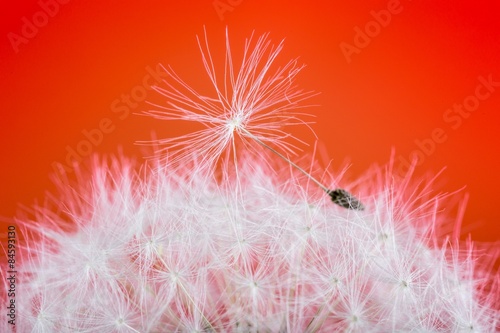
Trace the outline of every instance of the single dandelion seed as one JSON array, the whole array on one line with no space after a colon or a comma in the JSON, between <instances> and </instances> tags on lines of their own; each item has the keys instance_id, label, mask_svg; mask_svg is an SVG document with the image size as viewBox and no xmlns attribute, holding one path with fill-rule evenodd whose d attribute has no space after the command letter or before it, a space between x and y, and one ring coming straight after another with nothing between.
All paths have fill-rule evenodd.
<instances>
[{"instance_id":1,"label":"single dandelion seed","mask_svg":"<svg viewBox=\"0 0 500 333\"><path fill-rule=\"evenodd\" d=\"M295 110L305 107L299 103L317 94L311 91L305 92L297 88L294 82L296 76L304 66L298 66L296 59L290 61L284 66L272 72L271 67L283 47L283 40L277 46L271 45L267 34L259 37L252 49L252 35L246 42L242 62L237 74L233 62L227 29L226 31L226 52L222 84L217 76L213 59L208 44L206 32L204 44L197 38L204 66L215 91L215 97L210 97L199 94L178 76L171 67L163 67L170 80L163 80L167 88L156 86L152 88L168 99L167 105L151 104L158 109L143 112L143 114L164 120L179 120L199 122L206 128L178 137L138 142L144 144L152 144L161 148L156 152L171 166L180 165L184 167L194 154L201 157L201 162L197 168L211 168L224 153L233 153L236 166L236 152L235 133L245 143L245 139L250 139L274 153L305 175L332 197L333 202L343 207L356 210L363 210L363 205L345 190L330 190L316 179L278 151L294 154L294 146L284 139L291 138L303 142L280 128L287 125L310 124L298 118L302 115ZM272 148L269 143L277 148Z\"/></svg>"}]
</instances>

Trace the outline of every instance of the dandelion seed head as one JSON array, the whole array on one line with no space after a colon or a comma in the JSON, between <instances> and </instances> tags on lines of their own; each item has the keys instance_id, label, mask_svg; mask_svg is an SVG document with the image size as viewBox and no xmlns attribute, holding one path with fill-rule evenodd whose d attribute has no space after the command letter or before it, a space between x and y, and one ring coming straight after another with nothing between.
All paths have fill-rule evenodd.
<instances>
[{"instance_id":1,"label":"dandelion seed head","mask_svg":"<svg viewBox=\"0 0 500 333\"><path fill-rule=\"evenodd\" d=\"M19 275L17 306L21 314L16 325L18 332L297 332L403 332L498 331L500 279L492 267L499 253L491 246L461 242L442 232L449 220L449 197L438 194L431 198L432 182L422 188L419 181L413 188L409 177L399 181L391 172L393 164L371 170L355 184L346 184L356 195L342 189L330 190L317 182L328 195L320 196L308 186L314 178L285 158L272 159L255 153L255 145L244 144L236 149L235 134L244 141L269 144L283 152L293 151L281 126L303 123L296 114L287 114L312 95L294 87L294 78L301 68L292 61L272 72L272 66L283 45L272 46L265 35L252 42L247 42L241 68L234 68L227 40L225 79L217 75L207 44L200 42L205 67L216 96L202 96L191 88L168 66L165 86L155 88L168 101L147 113L159 119L193 121L206 125L204 130L156 142L167 147L168 158L160 154L138 172L127 158L93 159L87 175L77 168L76 184L61 180L54 211L45 206L35 207L33 217L18 219L17 223L27 239L17 268ZM235 158L226 160L220 177L214 177L213 170L219 157L228 151ZM3 287L0 297L2 304L8 304L6 279L1 271ZM325 172L324 182L334 184L334 180ZM71 233L58 226L74 224ZM6 323L1 321L0 331L9 332Z\"/></svg>"},{"instance_id":2,"label":"dandelion seed head","mask_svg":"<svg viewBox=\"0 0 500 333\"><path fill-rule=\"evenodd\" d=\"M416 208L400 205L398 197L409 183L399 188L394 184L379 183L370 173L363 180L370 192L362 194L390 208L382 211L379 206L367 205L363 211L340 210L331 204L328 195L319 199L305 191L296 191L297 186L305 186L304 179L278 161L272 166L251 156L239 156L243 164L238 185L229 174L221 180L203 179L206 185L202 191L194 191L200 187L195 175L191 183L185 183L181 169L174 172L153 172L146 178L133 174L126 162L120 173L116 168L113 176L127 186L89 187L85 177L81 177L80 193L87 205L72 212L77 229L70 233L57 229L52 216L43 216L22 225L44 235L23 252L24 263L19 268L20 279L18 304L24 315L19 318L19 330L24 331L97 331L150 332L194 329L213 331L344 331L468 331L472 324L475 331L495 332L498 315L495 305L498 294L486 257L476 255L479 248L439 243L435 226L449 219L433 205L417 204ZM111 198L105 220L96 214L104 209L99 201L104 197ZM111 177L107 163L94 165L95 173ZM117 213L126 209L135 218L125 220ZM396 216L414 216L406 220Z\"/></svg>"}]
</instances>

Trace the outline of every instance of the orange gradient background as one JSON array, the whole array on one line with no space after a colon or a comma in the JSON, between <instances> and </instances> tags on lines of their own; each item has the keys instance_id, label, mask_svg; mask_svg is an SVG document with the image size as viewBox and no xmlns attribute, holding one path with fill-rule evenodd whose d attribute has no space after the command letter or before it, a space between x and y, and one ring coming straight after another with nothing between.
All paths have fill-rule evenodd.
<instances>
[{"instance_id":1,"label":"orange gradient background","mask_svg":"<svg viewBox=\"0 0 500 333\"><path fill-rule=\"evenodd\" d=\"M277 60L281 65L295 57L308 66L298 76L298 84L304 89L322 92L310 101L318 106L305 110L316 116L313 127L323 151L323 162L333 159L332 169L337 169L347 160L351 165L348 178L354 178L374 163L386 163L394 146L396 153L396 166L418 149L416 142L430 140L434 128L441 128L447 139L437 144L417 168L416 174L435 173L446 167L440 179L440 190L453 191L466 186L462 192L471 194L464 218L464 235L470 232L476 241L500 241L500 218L498 196L500 185L500 86L455 129L442 118L447 110L474 93L481 76L500 82L500 3L496 1L399 1L398 11L387 25L374 32L370 42L347 60L340 47L341 43L354 44L356 26L363 30L366 24L374 19L371 13L385 9L394 1L277 1L223 0L215 2L228 6L220 16L214 7L214 1L66 1L33 35L15 46L9 39L15 34L21 37L24 24L40 17L41 5L39 1L25 0L21 3L9 2L0 15L1 129L0 215L2 219L1 234L7 231L8 220L14 216L20 204L29 206L43 199L45 191L54 191L50 178L55 162L65 163L68 148L75 149L85 138L83 131L98 128L104 118L108 127L101 143L92 146L92 151L101 154L117 153L120 146L126 156L142 159L145 149L134 144L136 140L149 140L153 130L160 136L176 136L189 131L188 124L162 122L132 114L146 109L145 101L128 106L128 114L113 111L116 106L124 106L121 95L129 95L157 63L170 64L185 81L202 90L208 90L209 83L203 67L195 36L202 35L205 25L213 57L223 60L225 31L228 26L233 52L240 56L244 41L254 31L257 36L268 31L275 44L285 37L285 48ZM305 128L293 133L313 145L315 137ZM153 99L154 92L148 91L145 100ZM302 146L306 153L312 152L312 147Z\"/></svg>"}]
</instances>

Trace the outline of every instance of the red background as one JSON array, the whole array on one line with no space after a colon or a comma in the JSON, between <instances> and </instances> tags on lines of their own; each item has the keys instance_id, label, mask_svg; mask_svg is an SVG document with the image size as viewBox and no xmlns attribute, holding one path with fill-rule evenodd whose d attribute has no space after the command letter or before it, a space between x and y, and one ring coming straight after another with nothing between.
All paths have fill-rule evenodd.
<instances>
[{"instance_id":1,"label":"red background","mask_svg":"<svg viewBox=\"0 0 500 333\"><path fill-rule=\"evenodd\" d=\"M228 27L234 53L242 49L244 40L254 29L257 35L268 32L274 43L286 38L284 50L278 59L281 63L297 56L307 65L297 81L304 89L322 92L311 101L319 106L305 111L315 114L317 123L313 127L334 167L339 167L348 157L351 164L350 177L354 178L372 164L388 162L392 146L396 149L396 156L408 159L411 152L419 149L414 140L428 140L434 128L442 128L448 139L437 144L417 169L417 174L434 173L447 166L443 176L444 190L451 191L467 186L465 190L470 196L464 223L464 232L472 232L473 239L480 241L500 241L500 215L498 211L500 126L500 86L455 130L443 118L446 110L475 92L479 76L492 75L494 81L500 82L500 3L496 1L417 1L401 0L399 13L392 15L390 24L373 33L370 43L347 61L340 48L342 42L354 44L356 25L362 29L373 19L371 12L386 9L390 1L280 1L220 0L231 8L219 16L212 1L69 1L64 4L23 43L15 45L8 39L15 34L21 36L26 19L32 23L46 1L25 0L20 3L10 2L0 15L1 129L0 215L6 221L15 214L19 204L29 205L43 197L46 190L54 190L49 177L55 161L64 163L68 147L75 149L85 138L82 131L97 128L103 118L111 119L113 128L92 150L101 154L114 153L121 147L127 156L141 158L144 151L133 142L150 138L152 129L162 136L174 136L187 132L183 124L174 125L130 114L122 119L112 111L112 103L141 83L148 65L153 69L157 63L170 64L185 81L203 89L208 86L195 37L206 27L213 56L223 57L224 30ZM313 144L312 136L305 130L297 136ZM143 101L129 112L138 112L145 108ZM302 147L308 153L312 148Z\"/></svg>"}]
</instances>

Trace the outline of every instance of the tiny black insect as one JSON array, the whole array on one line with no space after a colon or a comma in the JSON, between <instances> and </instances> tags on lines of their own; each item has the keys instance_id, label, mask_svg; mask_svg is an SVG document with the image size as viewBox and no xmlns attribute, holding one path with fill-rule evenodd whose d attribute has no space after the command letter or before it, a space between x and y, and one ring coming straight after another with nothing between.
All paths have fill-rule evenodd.
<instances>
[{"instance_id":1,"label":"tiny black insect","mask_svg":"<svg viewBox=\"0 0 500 333\"><path fill-rule=\"evenodd\" d=\"M327 193L331 198L334 203L345 208L355 210L364 210L364 206L357 198L352 195L347 191L342 189L336 189L334 190L328 190Z\"/></svg>"}]
</instances>

